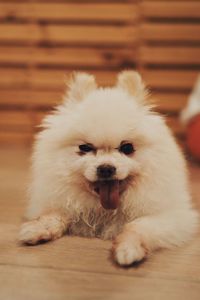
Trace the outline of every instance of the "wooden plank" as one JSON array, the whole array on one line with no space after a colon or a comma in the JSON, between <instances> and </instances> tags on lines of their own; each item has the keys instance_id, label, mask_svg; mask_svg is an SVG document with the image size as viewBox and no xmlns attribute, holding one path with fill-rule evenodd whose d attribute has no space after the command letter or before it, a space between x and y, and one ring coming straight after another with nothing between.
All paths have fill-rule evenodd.
<instances>
[{"instance_id":1,"label":"wooden plank","mask_svg":"<svg viewBox=\"0 0 200 300\"><path fill-rule=\"evenodd\" d=\"M142 25L141 26L141 36L144 41L167 42L199 42L200 40L200 24L176 24L160 23L158 24L148 23L147 22Z\"/></svg>"},{"instance_id":2,"label":"wooden plank","mask_svg":"<svg viewBox=\"0 0 200 300\"><path fill-rule=\"evenodd\" d=\"M35 42L39 41L40 38L39 33L38 26L29 24L11 24L1 23L0 26L0 42L9 42L13 44L17 42L22 43L26 43Z\"/></svg>"},{"instance_id":3,"label":"wooden plank","mask_svg":"<svg viewBox=\"0 0 200 300\"><path fill-rule=\"evenodd\" d=\"M147 70L147 69L142 72L145 81L150 88L157 89L161 89L186 90L190 90L194 85L196 81L198 75L198 71L194 70L195 71L185 70L181 71L173 70Z\"/></svg>"},{"instance_id":4,"label":"wooden plank","mask_svg":"<svg viewBox=\"0 0 200 300\"><path fill-rule=\"evenodd\" d=\"M19 88L24 87L29 85L30 79L30 73L27 69L9 68L0 68L0 87L3 88L11 88L11 89L15 88Z\"/></svg>"},{"instance_id":5,"label":"wooden plank","mask_svg":"<svg viewBox=\"0 0 200 300\"><path fill-rule=\"evenodd\" d=\"M65 66L76 66L99 67L106 67L110 66L112 67L121 66L124 64L131 64L135 63L136 57L136 49L118 48L120 49L112 48L99 48L90 47L86 48L74 47L29 47L11 46L13 47L0 46L0 63L5 64L22 64L47 65L54 66L58 65Z\"/></svg>"},{"instance_id":6,"label":"wooden plank","mask_svg":"<svg viewBox=\"0 0 200 300\"><path fill-rule=\"evenodd\" d=\"M44 40L58 42L65 42L83 44L89 43L94 44L100 44L104 43L109 44L127 44L131 43L136 42L137 36L137 32L135 27L129 26L119 26L121 27L113 26L69 26L50 25L43 29L46 31L46 35L42 37ZM47 39L46 37L47 34Z\"/></svg>"},{"instance_id":7,"label":"wooden plank","mask_svg":"<svg viewBox=\"0 0 200 300\"><path fill-rule=\"evenodd\" d=\"M187 46L181 47L174 47L151 46L147 46L149 45L140 47L139 52L139 58L142 64L162 64L166 65L170 64L181 65L195 65L200 64L200 47L191 47Z\"/></svg>"},{"instance_id":8,"label":"wooden plank","mask_svg":"<svg viewBox=\"0 0 200 300\"><path fill-rule=\"evenodd\" d=\"M200 18L200 2L198 1L191 1L193 0L187 1L157 1L153 0L149 1L145 0L141 2L141 8L143 16L147 18L166 18L170 19L173 18L181 19L185 18L194 19Z\"/></svg>"},{"instance_id":9,"label":"wooden plank","mask_svg":"<svg viewBox=\"0 0 200 300\"><path fill-rule=\"evenodd\" d=\"M72 71L66 71L66 72L58 70L59 71L49 70L37 70L32 72L32 75L30 81L30 85L35 88L44 88L49 87L47 88L57 89L61 90L61 89L65 88L64 82L71 72ZM108 85L112 85L114 84L116 80L117 72L111 71L95 71L91 70L93 71L88 71L89 73L94 74L99 85L107 86Z\"/></svg>"},{"instance_id":10,"label":"wooden plank","mask_svg":"<svg viewBox=\"0 0 200 300\"><path fill-rule=\"evenodd\" d=\"M20 68L0 68L0 88L23 88L27 87L43 89L55 90L64 91L65 89L65 82L67 77L73 70L57 70L59 69L53 70L45 69L35 70L31 70ZM88 70L88 72L95 75L100 86L101 85L113 85L116 80L117 72L111 71L106 71Z\"/></svg>"},{"instance_id":11,"label":"wooden plank","mask_svg":"<svg viewBox=\"0 0 200 300\"><path fill-rule=\"evenodd\" d=\"M63 93L58 91L49 91L49 89L43 90L35 90L28 88L13 88L13 86L11 90L11 88L0 89L0 104L2 105L6 105L7 107L18 106L23 106L31 108L32 107L41 107L39 106L51 107L60 103L61 103L62 99Z\"/></svg>"},{"instance_id":12,"label":"wooden plank","mask_svg":"<svg viewBox=\"0 0 200 300\"><path fill-rule=\"evenodd\" d=\"M28 132L24 132L8 131L1 131L0 129L0 144L3 145L18 145L16 144L23 145L30 145L31 141L33 140L33 136L32 134Z\"/></svg>"},{"instance_id":13,"label":"wooden plank","mask_svg":"<svg viewBox=\"0 0 200 300\"><path fill-rule=\"evenodd\" d=\"M0 42L8 42L13 44L17 42L20 43L30 44L31 43L39 43L68 44L75 44L84 45L88 44L99 45L109 45L132 44L136 42L137 38L137 29L132 26L116 26L108 25L104 26L96 25L91 26L87 25L54 25L22 24L0 24Z\"/></svg>"},{"instance_id":14,"label":"wooden plank","mask_svg":"<svg viewBox=\"0 0 200 300\"><path fill-rule=\"evenodd\" d=\"M82 3L82 2L85 3L99 3L99 0L66 0L68 1L64 0L57 0L56 2L67 2ZM118 2L117 3L125 2L126 3L131 1L129 0L101 0L101 2L111 3L115 2L114 3ZM0 0L0 2L27 2L27 0ZM33 0L36 2L54 2L56 1L54 0ZM130 0L133 2L137 2L137 0Z\"/></svg>"},{"instance_id":15,"label":"wooden plank","mask_svg":"<svg viewBox=\"0 0 200 300\"><path fill-rule=\"evenodd\" d=\"M65 90L65 82L67 77L71 72L71 70L60 70L56 69L54 70L42 69L32 70L13 68L0 68L0 88L27 88L42 89L57 90L61 92ZM199 72L195 70L194 71L160 70L147 70L147 69L142 72L145 81L150 88L157 89L173 89L188 90L192 88ZM108 86L113 85L116 81L117 71L108 71L88 70L89 73L94 74L96 77L99 85Z\"/></svg>"},{"instance_id":16,"label":"wooden plank","mask_svg":"<svg viewBox=\"0 0 200 300\"><path fill-rule=\"evenodd\" d=\"M152 102L156 105L156 109L160 110L158 111L174 113L178 114L186 105L188 100L189 94L190 93L173 93L159 92L161 93L155 92L157 93L152 93L151 97L150 97Z\"/></svg>"},{"instance_id":17,"label":"wooden plank","mask_svg":"<svg viewBox=\"0 0 200 300\"><path fill-rule=\"evenodd\" d=\"M137 7L134 3L62 3L64 2L58 3L54 2L55 3L39 3L35 2L23 3L25 2L17 3L18 2L13 3L5 2L0 4L0 18L11 18L27 20L31 19L32 20L59 21L75 21L82 22L80 21L107 22L129 22L136 21L138 16Z\"/></svg>"},{"instance_id":18,"label":"wooden plank","mask_svg":"<svg viewBox=\"0 0 200 300\"><path fill-rule=\"evenodd\" d=\"M98 273L84 272L84 273L77 270L60 270L51 268L47 269L43 268L29 268L18 265L12 266L2 265L0 269L2 275L2 279L1 298L4 299L10 299L23 300L28 298L32 300L35 299L58 299L62 300L66 298L66 293L71 300L89 299L88 300L97 298L102 299L107 299L109 298L118 300L121 299L129 300L133 299L133 294L138 295L137 299L145 299L148 297L151 299L160 299L167 300L170 293L172 300L179 299L185 300L189 298L193 300L197 300L199 295L199 282L190 280L185 281L161 278L146 277L142 276L141 278L136 276L128 277L126 275ZM8 288L7 279L12 287L12 289Z\"/></svg>"},{"instance_id":19,"label":"wooden plank","mask_svg":"<svg viewBox=\"0 0 200 300\"><path fill-rule=\"evenodd\" d=\"M5 127L3 128L9 127L20 128L20 130L30 130L32 125L30 116L28 112L24 110L19 111L15 110L0 110L0 128Z\"/></svg>"},{"instance_id":20,"label":"wooden plank","mask_svg":"<svg viewBox=\"0 0 200 300\"><path fill-rule=\"evenodd\" d=\"M55 1L59 3L61 2L78 3L100 3L125 3L136 2L136 4L138 0L100 0L102 1L98 0L56 0L35 0L32 2L49 3L55 3ZM8 2L15 3L15 2L19 3L19 1L22 2L26 2L27 4L27 0L0 0L0 2ZM175 0L171 0L173 1Z\"/></svg>"}]
</instances>

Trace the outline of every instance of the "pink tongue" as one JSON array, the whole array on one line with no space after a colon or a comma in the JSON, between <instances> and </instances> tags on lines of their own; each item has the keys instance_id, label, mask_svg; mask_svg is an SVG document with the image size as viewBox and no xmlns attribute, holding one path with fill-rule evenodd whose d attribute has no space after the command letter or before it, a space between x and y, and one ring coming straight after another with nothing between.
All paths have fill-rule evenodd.
<instances>
[{"instance_id":1,"label":"pink tongue","mask_svg":"<svg viewBox=\"0 0 200 300\"><path fill-rule=\"evenodd\" d=\"M105 181L99 182L99 191L100 199L102 206L106 209L115 209L118 207L119 203L119 181L117 180L114 180L110 181Z\"/></svg>"}]
</instances>

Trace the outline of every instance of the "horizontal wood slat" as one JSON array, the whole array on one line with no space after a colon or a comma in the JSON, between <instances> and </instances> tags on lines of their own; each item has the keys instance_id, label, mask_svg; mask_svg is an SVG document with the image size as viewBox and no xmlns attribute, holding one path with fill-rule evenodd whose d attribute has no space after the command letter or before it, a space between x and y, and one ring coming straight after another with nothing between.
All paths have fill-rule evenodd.
<instances>
[{"instance_id":1,"label":"horizontal wood slat","mask_svg":"<svg viewBox=\"0 0 200 300\"><path fill-rule=\"evenodd\" d=\"M5 130L7 127L7 129L11 128L17 130L27 131L31 130L32 125L30 115L31 113L28 114L27 111L18 111L0 110L0 125L1 129L3 126Z\"/></svg>"},{"instance_id":2,"label":"horizontal wood slat","mask_svg":"<svg viewBox=\"0 0 200 300\"><path fill-rule=\"evenodd\" d=\"M116 52L114 48L94 48L90 47L84 48L80 48L74 47L70 48L56 47L51 48L45 47L19 47L14 46L12 47L0 46L0 63L5 64L30 64L37 65L47 65L54 66L54 65L69 66L106 67L104 66L110 67L108 66L114 67L129 63L130 64L135 62L136 58L136 50L132 49L124 48L119 48Z\"/></svg>"},{"instance_id":3,"label":"horizontal wood slat","mask_svg":"<svg viewBox=\"0 0 200 300\"><path fill-rule=\"evenodd\" d=\"M29 132L18 131L7 131L3 130L3 132L0 127L0 144L11 144L11 145L15 144L19 144L30 145L30 144L33 140L33 134Z\"/></svg>"},{"instance_id":4,"label":"horizontal wood slat","mask_svg":"<svg viewBox=\"0 0 200 300\"><path fill-rule=\"evenodd\" d=\"M0 68L0 87L4 88L8 87L15 88L23 87L42 88L48 88L51 90L62 90L65 86L65 82L68 75L73 71L51 70L38 70L18 69L10 68L12 69L4 68L6 69ZM91 73L95 75L97 79L97 82L101 85L111 85L115 83L116 79L116 72L110 71L91 71Z\"/></svg>"},{"instance_id":5,"label":"horizontal wood slat","mask_svg":"<svg viewBox=\"0 0 200 300\"><path fill-rule=\"evenodd\" d=\"M200 42L200 24L179 24L161 23L157 24L153 23L146 23L142 25L141 26L141 33L142 39L147 41L164 42L164 41L171 42Z\"/></svg>"},{"instance_id":6,"label":"horizontal wood slat","mask_svg":"<svg viewBox=\"0 0 200 300\"><path fill-rule=\"evenodd\" d=\"M99 1L103 3L130 3L130 1L134 3L135 2L137 3L138 0L32 0L36 3L38 2L41 3L55 3L55 1L59 3L65 2L80 3L99 3ZM26 2L30 0L28 0L0 0L0 2Z\"/></svg>"},{"instance_id":7,"label":"horizontal wood slat","mask_svg":"<svg viewBox=\"0 0 200 300\"><path fill-rule=\"evenodd\" d=\"M13 111L5 110L0 110L0 144L17 143L29 144L31 142L33 134L33 121L31 117L31 116L34 113L30 112L28 114L26 110L21 111L17 111L11 110Z\"/></svg>"},{"instance_id":8,"label":"horizontal wood slat","mask_svg":"<svg viewBox=\"0 0 200 300\"><path fill-rule=\"evenodd\" d=\"M27 68L26 70L22 69L16 69L12 68L10 69L4 68L6 69L1 68L0 71L0 88L8 87L14 89L12 88L18 87L16 88L24 87L27 85L28 85L30 79L29 78L29 71Z\"/></svg>"},{"instance_id":9,"label":"horizontal wood slat","mask_svg":"<svg viewBox=\"0 0 200 300\"><path fill-rule=\"evenodd\" d=\"M147 70L147 69L143 71L143 77L145 81L150 88L159 89L170 89L187 90L192 88L196 80L198 75L198 71L187 71L167 70Z\"/></svg>"},{"instance_id":10,"label":"horizontal wood slat","mask_svg":"<svg viewBox=\"0 0 200 300\"><path fill-rule=\"evenodd\" d=\"M160 110L158 111L173 113L179 114L180 112L185 106L187 102L189 97L189 93L180 93L154 92L156 93L152 93L150 97L153 104L154 103L156 105L156 109Z\"/></svg>"},{"instance_id":11,"label":"horizontal wood slat","mask_svg":"<svg viewBox=\"0 0 200 300\"><path fill-rule=\"evenodd\" d=\"M31 20L60 21L92 21L115 22L113 21L122 22L126 22L133 21L137 20L138 16L137 6L132 3L72 3L60 3L56 2L52 3L50 2L44 3L32 2L34 1L28 3L26 2L19 3L15 2L14 3L8 2L0 3L0 18L16 18L26 20Z\"/></svg>"},{"instance_id":12,"label":"horizontal wood slat","mask_svg":"<svg viewBox=\"0 0 200 300\"><path fill-rule=\"evenodd\" d=\"M59 70L43 70L35 69L37 70L20 69L8 68L4 69L0 68L0 87L4 88L9 87L15 88L19 87L48 88L54 90L62 90L65 85L64 83L67 77L71 72L69 70L65 71ZM190 71L158 70L144 70L142 73L145 81L150 88L158 89L161 88L176 89L180 89L187 90L192 88L195 81L197 79L198 71ZM92 70L89 72L96 76L99 85L112 85L116 82L117 72L111 71L102 71Z\"/></svg>"},{"instance_id":13,"label":"horizontal wood slat","mask_svg":"<svg viewBox=\"0 0 200 300\"><path fill-rule=\"evenodd\" d=\"M35 43L39 43L43 42L46 43L77 44L82 45L87 44L100 44L104 43L108 45L133 44L137 39L137 32L135 28L131 26L115 26L109 25L105 26L95 25L91 26L87 25L82 26L78 25L48 25L26 24L0 24L0 42L9 42L13 44L17 42L26 44Z\"/></svg>"},{"instance_id":14,"label":"horizontal wood slat","mask_svg":"<svg viewBox=\"0 0 200 300\"><path fill-rule=\"evenodd\" d=\"M16 107L24 107L22 106L29 108L37 106L38 107L42 106L47 107L51 107L55 105L60 104L62 100L64 92L58 91L40 90L36 90L24 88L14 88L10 89L10 88L6 89L6 88L2 89L1 87L0 92L0 105L3 105L9 107L15 106Z\"/></svg>"},{"instance_id":15,"label":"horizontal wood slat","mask_svg":"<svg viewBox=\"0 0 200 300\"><path fill-rule=\"evenodd\" d=\"M145 64L165 64L184 65L193 65L200 64L200 47L160 47L162 46L155 47L147 45L146 46L142 46L139 51L139 59Z\"/></svg>"},{"instance_id":16,"label":"horizontal wood slat","mask_svg":"<svg viewBox=\"0 0 200 300\"><path fill-rule=\"evenodd\" d=\"M200 18L200 2L198 1L191 1L193 0L185 1L175 1L177 0L169 1L157 1L153 0L147 1L148 0L143 0L141 4L142 15L148 18L168 18L169 20L172 18L179 18L183 19L184 18L188 18L193 19Z\"/></svg>"}]
</instances>

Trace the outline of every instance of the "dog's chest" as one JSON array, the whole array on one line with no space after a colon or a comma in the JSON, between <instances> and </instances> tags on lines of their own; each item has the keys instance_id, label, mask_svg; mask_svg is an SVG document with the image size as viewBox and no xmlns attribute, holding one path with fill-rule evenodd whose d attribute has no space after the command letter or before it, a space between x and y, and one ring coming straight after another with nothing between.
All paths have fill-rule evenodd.
<instances>
[{"instance_id":1,"label":"dog's chest","mask_svg":"<svg viewBox=\"0 0 200 300\"><path fill-rule=\"evenodd\" d=\"M111 239L115 237L121 230L125 222L125 218L124 217L117 214L113 216L113 215L110 214L97 216L90 214L92 215L85 216L81 216L79 220L76 222L72 222L70 225L69 230L69 234L82 236L87 237L98 237L104 239Z\"/></svg>"}]
</instances>

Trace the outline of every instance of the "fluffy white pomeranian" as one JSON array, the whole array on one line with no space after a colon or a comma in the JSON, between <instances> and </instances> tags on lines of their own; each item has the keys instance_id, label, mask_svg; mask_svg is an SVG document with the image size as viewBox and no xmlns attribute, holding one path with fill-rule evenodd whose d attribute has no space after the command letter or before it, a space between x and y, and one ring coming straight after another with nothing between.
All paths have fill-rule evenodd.
<instances>
[{"instance_id":1,"label":"fluffy white pomeranian","mask_svg":"<svg viewBox=\"0 0 200 300\"><path fill-rule=\"evenodd\" d=\"M162 117L152 111L152 107L148 104L144 85L139 74L132 71L126 71L119 74L116 86L111 88L97 88L94 77L84 73L78 73L73 75L69 83L69 91L62 105L58 106L55 112L45 118L43 124L44 130L38 135L33 156L33 172L30 190L30 200L27 212L28 221L22 225L20 233L20 242L27 244L36 244L42 241L54 240L60 237L65 233L89 237L99 237L103 239L113 239L113 252L116 262L122 265L129 265L144 258L154 250L161 248L168 248L181 245L192 237L196 230L198 217L196 212L192 207L187 178L185 163L182 155Z\"/></svg>"}]
</instances>

